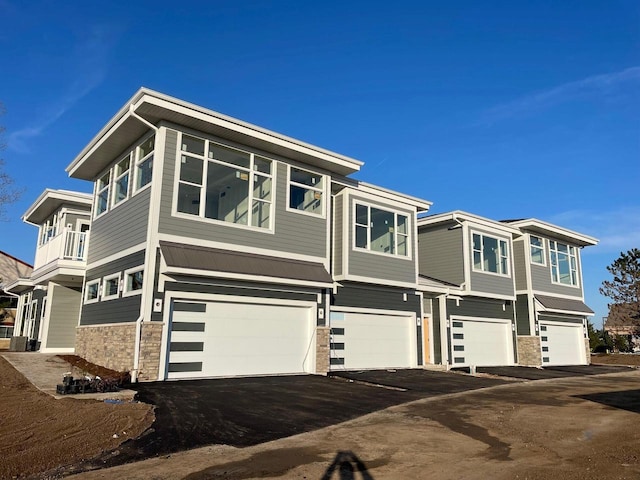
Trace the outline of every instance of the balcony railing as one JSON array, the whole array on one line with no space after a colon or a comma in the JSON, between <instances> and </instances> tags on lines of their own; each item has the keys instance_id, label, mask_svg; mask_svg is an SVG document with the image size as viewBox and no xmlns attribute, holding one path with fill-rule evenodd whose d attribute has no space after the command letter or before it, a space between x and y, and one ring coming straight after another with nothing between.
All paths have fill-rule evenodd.
<instances>
[{"instance_id":1,"label":"balcony railing","mask_svg":"<svg viewBox=\"0 0 640 480\"><path fill-rule=\"evenodd\" d=\"M37 249L34 270L55 260L66 260L82 262L86 261L86 256L89 237L89 232L82 232L69 230L65 229L59 234L49 239L47 243L39 246Z\"/></svg>"}]
</instances>

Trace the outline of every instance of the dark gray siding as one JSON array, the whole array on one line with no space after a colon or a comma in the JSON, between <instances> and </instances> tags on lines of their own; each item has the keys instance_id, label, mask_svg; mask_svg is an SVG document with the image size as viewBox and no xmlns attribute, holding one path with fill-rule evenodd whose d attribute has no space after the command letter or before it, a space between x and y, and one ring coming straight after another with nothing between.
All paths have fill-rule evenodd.
<instances>
[{"instance_id":1,"label":"dark gray siding","mask_svg":"<svg viewBox=\"0 0 640 480\"><path fill-rule=\"evenodd\" d=\"M527 290L526 270L528 261L529 262L526 250L526 245L523 240L513 241L514 271L514 275L516 287L516 290Z\"/></svg>"},{"instance_id":2,"label":"dark gray siding","mask_svg":"<svg viewBox=\"0 0 640 480\"><path fill-rule=\"evenodd\" d=\"M494 232L487 231L480 229L474 228L469 231L470 246L467 254L471 266L470 281L470 291L475 292L508 296L514 296L515 290L513 276L513 269L512 265L509 266L510 272L509 276L486 273L473 270L473 256L472 237L473 233L481 234L507 241L510 255L513 255L511 243L509 237L502 236Z\"/></svg>"},{"instance_id":3,"label":"dark gray siding","mask_svg":"<svg viewBox=\"0 0 640 480\"><path fill-rule=\"evenodd\" d=\"M162 180L162 191L159 229L161 233L208 241L213 241L271 250L326 258L328 254L327 249L327 238L329 230L328 219L299 213L286 210L287 188L287 164L280 162L274 162L275 169L274 176L275 205L274 210L274 233L237 227L230 224L212 223L203 220L171 216L172 209L176 163L177 131L168 130L164 162L164 174ZM200 136L210 138L205 135Z\"/></svg>"},{"instance_id":4,"label":"dark gray siding","mask_svg":"<svg viewBox=\"0 0 640 480\"><path fill-rule=\"evenodd\" d=\"M343 287L338 287L337 294L332 294L332 305L343 307L350 307L391 310L415 312L416 316L421 316L421 298L410 291L411 290L391 287L383 287L355 284L348 282L343 282ZM403 294L407 293L407 301L403 301Z\"/></svg>"},{"instance_id":5,"label":"dark gray siding","mask_svg":"<svg viewBox=\"0 0 640 480\"><path fill-rule=\"evenodd\" d=\"M53 284L50 287L50 294L49 299L51 306L49 321L49 329L46 348L73 348L75 343L75 329L78 324L78 319L81 303L81 291L59 285Z\"/></svg>"},{"instance_id":6,"label":"dark gray siding","mask_svg":"<svg viewBox=\"0 0 640 480\"><path fill-rule=\"evenodd\" d=\"M442 353L442 342L440 322L441 322L441 316L439 298L434 298L432 302L433 310L433 316L432 320L433 324L433 338L429 340L432 341L434 346L434 353L433 364L443 364Z\"/></svg>"},{"instance_id":7,"label":"dark gray siding","mask_svg":"<svg viewBox=\"0 0 640 480\"><path fill-rule=\"evenodd\" d=\"M419 232L418 241L419 270L421 274L458 285L462 284L465 280L464 276L463 241L463 228L455 228L449 231L449 228L457 225L454 221L447 224L431 227L422 227Z\"/></svg>"},{"instance_id":8,"label":"dark gray siding","mask_svg":"<svg viewBox=\"0 0 640 480\"><path fill-rule=\"evenodd\" d=\"M531 335L530 327L529 310L528 295L524 294L525 295L517 295L516 306L516 326L518 335Z\"/></svg>"},{"instance_id":9,"label":"dark gray siding","mask_svg":"<svg viewBox=\"0 0 640 480\"><path fill-rule=\"evenodd\" d=\"M88 264L95 262L124 250L146 242L151 189L147 188L101 216L93 220L91 227L88 256Z\"/></svg>"},{"instance_id":10,"label":"dark gray siding","mask_svg":"<svg viewBox=\"0 0 640 480\"><path fill-rule=\"evenodd\" d=\"M138 317L140 313L141 294L133 296L114 298L114 299L83 305L80 324L83 325L93 325L109 323L134 322ZM130 268L143 265L145 253L144 251L140 251L96 268L89 270L86 275L86 281L89 281L117 273L121 273Z\"/></svg>"},{"instance_id":11,"label":"dark gray siding","mask_svg":"<svg viewBox=\"0 0 640 480\"><path fill-rule=\"evenodd\" d=\"M451 299L447 300L447 318L454 316L465 316L483 318L492 318L513 320L514 313L512 304L507 305L503 308L505 301L470 297L465 297L459 302L459 306L456 305L456 301Z\"/></svg>"},{"instance_id":12,"label":"dark gray siding","mask_svg":"<svg viewBox=\"0 0 640 480\"><path fill-rule=\"evenodd\" d=\"M360 276L373 279L377 283L384 284L384 280L416 284L416 277L417 261L413 247L414 239L410 234L408 248L410 257L402 257L390 255L377 254L352 248L354 242L353 238L354 232L354 205L357 200L369 205L374 205L384 209L398 212L407 216L409 221L409 232L413 233L415 218L415 214L408 210L400 210L394 207L386 206L382 203L376 205L367 199L360 199L354 195L350 199L350 207L343 213L348 215L348 226L349 230L347 243L348 247L348 275Z\"/></svg>"},{"instance_id":13,"label":"dark gray siding","mask_svg":"<svg viewBox=\"0 0 640 480\"><path fill-rule=\"evenodd\" d=\"M343 224L343 206L344 200L342 195L334 196L334 215L333 219L334 229L334 237L333 260L334 270L333 274L337 276L342 275L343 271L343 243L344 239Z\"/></svg>"},{"instance_id":14,"label":"dark gray siding","mask_svg":"<svg viewBox=\"0 0 640 480\"><path fill-rule=\"evenodd\" d=\"M584 317L565 315L567 316L559 315L539 315L538 318L539 322L551 321L558 322L562 322L576 324L583 324Z\"/></svg>"}]
</instances>

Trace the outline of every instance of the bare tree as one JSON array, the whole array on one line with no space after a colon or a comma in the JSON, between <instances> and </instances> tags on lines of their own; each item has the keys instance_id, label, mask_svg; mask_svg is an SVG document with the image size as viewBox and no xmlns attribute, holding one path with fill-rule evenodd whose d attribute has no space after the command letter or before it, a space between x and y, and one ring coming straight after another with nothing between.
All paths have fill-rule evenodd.
<instances>
[{"instance_id":1,"label":"bare tree","mask_svg":"<svg viewBox=\"0 0 640 480\"><path fill-rule=\"evenodd\" d=\"M640 327L640 249L634 248L626 252L621 252L620 257L613 262L607 269L613 278L610 280L604 280L600 289L600 293L610 298L612 301L609 305L610 310L607 323L611 325L619 325L636 326Z\"/></svg>"},{"instance_id":2,"label":"bare tree","mask_svg":"<svg viewBox=\"0 0 640 480\"><path fill-rule=\"evenodd\" d=\"M4 170L4 160L0 157L0 219L5 219L6 212L5 209L6 205L16 202L20 197L22 191L15 187L13 178ZM5 130L4 126L0 125L0 151L3 151L7 147L2 138ZM0 102L0 116L5 113L4 105Z\"/></svg>"}]
</instances>

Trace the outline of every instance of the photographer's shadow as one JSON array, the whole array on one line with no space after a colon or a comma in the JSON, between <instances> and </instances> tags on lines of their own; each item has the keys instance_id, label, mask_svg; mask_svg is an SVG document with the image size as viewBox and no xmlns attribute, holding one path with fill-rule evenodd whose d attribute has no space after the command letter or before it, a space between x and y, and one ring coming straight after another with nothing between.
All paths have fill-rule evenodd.
<instances>
[{"instance_id":1,"label":"photographer's shadow","mask_svg":"<svg viewBox=\"0 0 640 480\"><path fill-rule=\"evenodd\" d=\"M322 478L322 480L354 480L358 479L367 480L373 480L373 477L368 473L366 465L351 451L343 451L338 452L334 460L328 468Z\"/></svg>"}]
</instances>

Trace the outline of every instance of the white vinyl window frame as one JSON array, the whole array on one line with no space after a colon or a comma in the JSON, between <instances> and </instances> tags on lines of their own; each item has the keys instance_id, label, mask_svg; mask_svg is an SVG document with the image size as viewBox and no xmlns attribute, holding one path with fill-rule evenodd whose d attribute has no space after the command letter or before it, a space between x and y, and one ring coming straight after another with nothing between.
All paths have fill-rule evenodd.
<instances>
[{"instance_id":1,"label":"white vinyl window frame","mask_svg":"<svg viewBox=\"0 0 640 480\"><path fill-rule=\"evenodd\" d=\"M580 287L580 282L578 271L578 255L576 247L568 244L552 240L549 240L549 255L551 280L553 284L561 285L569 287ZM568 277L561 272L561 262L566 262L568 269ZM568 282L562 280L568 278Z\"/></svg>"},{"instance_id":2,"label":"white vinyl window frame","mask_svg":"<svg viewBox=\"0 0 640 480\"><path fill-rule=\"evenodd\" d=\"M110 205L112 171L109 169L100 176L96 183L95 203L94 204L95 213L94 218L97 218L109 211Z\"/></svg>"},{"instance_id":3,"label":"white vinyl window frame","mask_svg":"<svg viewBox=\"0 0 640 480\"><path fill-rule=\"evenodd\" d=\"M303 168L296 167L291 165L287 165L287 187L286 210L290 212L321 218L326 218L326 214L327 204L326 200L327 196L326 188L328 183L326 176ZM314 199L321 201L321 207L318 213L301 209L294 208L290 206L291 198L291 193L292 187L296 187L308 190L314 193ZM310 185L292 180L292 170L296 170L300 172L307 173L312 176L316 176L320 178L319 182L320 186Z\"/></svg>"},{"instance_id":4,"label":"white vinyl window frame","mask_svg":"<svg viewBox=\"0 0 640 480\"><path fill-rule=\"evenodd\" d=\"M130 152L117 162L113 168L113 173L112 175L113 179L112 183L113 185L111 199L111 208L112 208L126 201L130 197L131 185L132 152ZM120 193L119 189L119 185L123 185L124 195L120 198L118 198ZM122 167L126 164L126 168Z\"/></svg>"},{"instance_id":5,"label":"white vinyl window frame","mask_svg":"<svg viewBox=\"0 0 640 480\"><path fill-rule=\"evenodd\" d=\"M100 287L101 279L96 279L85 283L85 289L83 299L84 297L84 304L89 304L96 303L100 301L100 297L101 291ZM95 296L92 296L93 292L95 292Z\"/></svg>"},{"instance_id":6,"label":"white vinyl window frame","mask_svg":"<svg viewBox=\"0 0 640 480\"><path fill-rule=\"evenodd\" d=\"M546 266L546 258L545 239L542 237L529 234L529 257L531 263L537 265ZM542 261L536 261L535 258L538 254Z\"/></svg>"},{"instance_id":7,"label":"white vinyl window frame","mask_svg":"<svg viewBox=\"0 0 640 480\"><path fill-rule=\"evenodd\" d=\"M204 142L204 155L189 151L179 146L177 153L174 186L174 193L172 215L177 217L193 219L204 222L267 233L274 233L275 186L275 169L278 161L234 146L200 137L191 134L180 132L179 145L183 145L183 137L187 137ZM248 175L247 216L247 224L222 220L206 216L207 181L211 165L234 169ZM181 184L199 189L199 201L198 214L179 211L179 192ZM214 158L210 156L211 146L239 152L249 156L249 166L246 167ZM203 161L200 184L181 179L181 164L189 158ZM254 202L268 206L269 225L265 227L254 225L253 214L252 216ZM254 186L257 178L269 179L271 187L270 199L260 198L255 195ZM269 173L260 171L258 167L258 161L269 163Z\"/></svg>"},{"instance_id":8,"label":"white vinyl window frame","mask_svg":"<svg viewBox=\"0 0 640 480\"><path fill-rule=\"evenodd\" d=\"M156 135L152 133L137 145L131 154L133 158L133 186L129 188L133 192L132 196L150 187L152 183L153 175L153 164L156 147L155 143L156 139ZM146 165L150 165L150 175L147 181L143 185L142 183L141 176L145 170ZM144 153L143 148L147 143L153 143L153 148L146 153Z\"/></svg>"},{"instance_id":9,"label":"white vinyl window frame","mask_svg":"<svg viewBox=\"0 0 640 480\"><path fill-rule=\"evenodd\" d=\"M510 247L507 239L477 231L471 231L471 244L472 254L471 258L472 266L472 271L492 275L498 275L504 277L510 277ZM497 260L497 271L495 272L485 268L485 265L489 259L485 258L485 240L496 240L497 252L496 256ZM476 248L475 236L480 238L480 248ZM479 256L481 268L476 267L476 259Z\"/></svg>"},{"instance_id":10,"label":"white vinyl window frame","mask_svg":"<svg viewBox=\"0 0 640 480\"><path fill-rule=\"evenodd\" d=\"M400 212L390 208L386 208L364 202L360 200L353 201L352 216L353 233L352 236L352 250L402 259L411 259L410 215L404 212ZM372 233L373 229L372 220L372 209L393 215L393 234L392 238L393 242L393 252L384 252L372 248ZM357 212L359 206L367 209L367 223L359 222ZM366 246L358 246L357 230L366 231ZM400 232L398 227L400 218L404 218L405 232ZM404 253L398 253L399 240L404 241Z\"/></svg>"},{"instance_id":11,"label":"white vinyl window frame","mask_svg":"<svg viewBox=\"0 0 640 480\"><path fill-rule=\"evenodd\" d=\"M115 299L119 298L121 287L120 281L121 277L120 271L118 273L106 276L103 278L102 287L102 296L101 300L106 301ZM115 293L108 293L108 288L113 285L115 285Z\"/></svg>"},{"instance_id":12,"label":"white vinyl window frame","mask_svg":"<svg viewBox=\"0 0 640 480\"><path fill-rule=\"evenodd\" d=\"M124 277L122 293L122 297L127 297L142 294L144 282L144 266L137 266L124 271ZM140 284L138 288L131 288L130 282L130 278L135 278L135 274L142 274L142 278Z\"/></svg>"}]
</instances>

